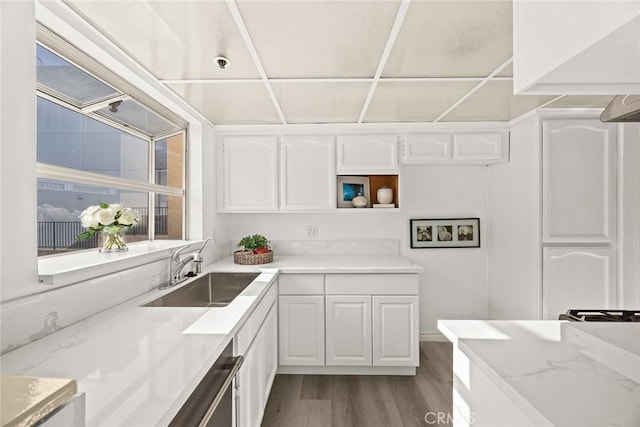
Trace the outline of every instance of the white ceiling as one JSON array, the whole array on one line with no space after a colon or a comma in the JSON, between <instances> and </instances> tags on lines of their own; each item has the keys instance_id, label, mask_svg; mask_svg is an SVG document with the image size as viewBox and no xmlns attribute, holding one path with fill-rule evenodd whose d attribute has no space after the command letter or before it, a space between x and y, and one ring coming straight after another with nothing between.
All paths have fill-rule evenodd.
<instances>
[{"instance_id":1,"label":"white ceiling","mask_svg":"<svg viewBox=\"0 0 640 427\"><path fill-rule=\"evenodd\" d=\"M605 107L611 97L513 96L512 91L512 2L504 0L361 0L351 1L291 0L261 1L237 0L141 1L65 0L68 4L127 52L156 77L201 112L214 124L434 122L471 121L508 121L536 107ZM221 71L213 59L221 54L230 59L230 67Z\"/></svg>"}]
</instances>

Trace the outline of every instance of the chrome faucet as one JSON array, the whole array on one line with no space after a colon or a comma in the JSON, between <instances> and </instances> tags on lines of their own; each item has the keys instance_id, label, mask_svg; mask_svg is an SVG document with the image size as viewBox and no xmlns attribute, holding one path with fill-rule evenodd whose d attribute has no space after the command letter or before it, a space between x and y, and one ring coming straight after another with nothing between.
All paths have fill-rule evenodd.
<instances>
[{"instance_id":1,"label":"chrome faucet","mask_svg":"<svg viewBox=\"0 0 640 427\"><path fill-rule=\"evenodd\" d=\"M186 265L193 261L195 265L195 272L196 274L201 272L202 257L201 253L208 242L216 243L214 239L208 237L197 252L186 257L180 260L180 254L185 250L191 246L191 244L184 245L173 253L170 260L170 280L168 286L164 287L160 287L160 289L165 289L169 287L172 287L186 280L187 276L183 276L182 272Z\"/></svg>"},{"instance_id":2,"label":"chrome faucet","mask_svg":"<svg viewBox=\"0 0 640 427\"><path fill-rule=\"evenodd\" d=\"M208 242L211 241L213 245L217 242L212 238L207 238L204 242L200 249L199 248L198 252L193 255L193 260L195 268L195 273L198 274L202 272L202 265L203 259L201 254L205 247Z\"/></svg>"}]
</instances>

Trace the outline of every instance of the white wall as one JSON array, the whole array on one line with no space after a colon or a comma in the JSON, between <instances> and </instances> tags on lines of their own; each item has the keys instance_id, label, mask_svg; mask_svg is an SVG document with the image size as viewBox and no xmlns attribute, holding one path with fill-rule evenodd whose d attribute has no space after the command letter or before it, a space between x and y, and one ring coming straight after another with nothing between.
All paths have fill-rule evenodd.
<instances>
[{"instance_id":1,"label":"white wall","mask_svg":"<svg viewBox=\"0 0 640 427\"><path fill-rule=\"evenodd\" d=\"M424 334L437 333L436 320L440 318L488 318L488 294L486 277L487 259L487 247L458 249L409 249L409 219L445 217L481 217L482 241L487 237L486 217L487 168L479 166L431 166L403 165L400 172L400 201L401 211L391 213L353 210L328 213L315 213L223 214L230 238L235 241L248 234L260 233L275 241L306 239L306 225L317 225L319 229L319 240L355 240L396 239L400 241L400 253L425 267L425 272L420 275L420 332Z\"/></svg>"},{"instance_id":2,"label":"white wall","mask_svg":"<svg viewBox=\"0 0 640 427\"><path fill-rule=\"evenodd\" d=\"M488 221L491 232L488 239L488 270L489 312L492 319L535 319L539 317L541 290L541 269L540 228L541 160L540 126L537 117L516 124L511 128L510 139L510 163L491 166L488 173L488 204L489 208Z\"/></svg>"}]
</instances>

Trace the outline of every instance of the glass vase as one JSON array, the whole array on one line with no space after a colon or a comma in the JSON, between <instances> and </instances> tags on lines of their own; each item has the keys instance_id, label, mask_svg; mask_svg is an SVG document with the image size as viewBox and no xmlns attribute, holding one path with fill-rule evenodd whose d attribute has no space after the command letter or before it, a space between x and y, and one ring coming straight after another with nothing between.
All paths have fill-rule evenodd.
<instances>
[{"instance_id":1,"label":"glass vase","mask_svg":"<svg viewBox=\"0 0 640 427\"><path fill-rule=\"evenodd\" d=\"M103 253L120 252L124 252L129 249L124 241L124 237L125 229L121 227L112 227L110 228L106 228L100 233L99 244L99 252Z\"/></svg>"}]
</instances>

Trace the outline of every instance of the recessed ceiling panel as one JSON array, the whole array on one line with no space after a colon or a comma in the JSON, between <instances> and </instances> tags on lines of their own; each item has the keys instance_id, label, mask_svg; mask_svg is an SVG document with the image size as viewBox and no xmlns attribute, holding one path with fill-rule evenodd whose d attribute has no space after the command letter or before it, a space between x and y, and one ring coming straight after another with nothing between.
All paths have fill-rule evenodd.
<instances>
[{"instance_id":1,"label":"recessed ceiling panel","mask_svg":"<svg viewBox=\"0 0 640 427\"><path fill-rule=\"evenodd\" d=\"M604 108L609 104L614 97L609 95L603 95L581 96L575 95L577 96L568 96L561 99L550 104L545 107L552 108Z\"/></svg>"},{"instance_id":2,"label":"recessed ceiling panel","mask_svg":"<svg viewBox=\"0 0 640 427\"><path fill-rule=\"evenodd\" d=\"M554 98L554 96L545 96L513 95L513 83L510 81L490 81L464 101L442 119L441 122L454 121L508 121L517 117L537 107Z\"/></svg>"},{"instance_id":3,"label":"recessed ceiling panel","mask_svg":"<svg viewBox=\"0 0 640 427\"><path fill-rule=\"evenodd\" d=\"M512 1L497 0L489 1L413 1L409 8L402 27L383 73L383 77L485 77L512 56Z\"/></svg>"},{"instance_id":4,"label":"recessed ceiling panel","mask_svg":"<svg viewBox=\"0 0 640 427\"><path fill-rule=\"evenodd\" d=\"M357 122L366 98L371 82L331 82L327 83L321 82L273 82L272 86L288 123L334 123Z\"/></svg>"},{"instance_id":5,"label":"recessed ceiling panel","mask_svg":"<svg viewBox=\"0 0 640 427\"><path fill-rule=\"evenodd\" d=\"M319 77L373 77L375 73L399 7L400 1L236 1L267 75L271 78Z\"/></svg>"},{"instance_id":6,"label":"recessed ceiling panel","mask_svg":"<svg viewBox=\"0 0 640 427\"><path fill-rule=\"evenodd\" d=\"M258 78L259 74L229 11L224 1L102 1L68 0L66 2L159 79L195 79ZM226 56L230 61L230 66L224 70L219 69L213 58L220 55Z\"/></svg>"},{"instance_id":7,"label":"recessed ceiling panel","mask_svg":"<svg viewBox=\"0 0 640 427\"><path fill-rule=\"evenodd\" d=\"M451 82L387 82L381 81L378 85L365 116L364 122L408 122L433 121L478 83L473 81Z\"/></svg>"},{"instance_id":8,"label":"recessed ceiling panel","mask_svg":"<svg viewBox=\"0 0 640 427\"><path fill-rule=\"evenodd\" d=\"M275 108L262 82L248 82L246 83L200 83L178 84L168 84L169 87L216 125L239 124L250 124L281 123Z\"/></svg>"}]
</instances>

